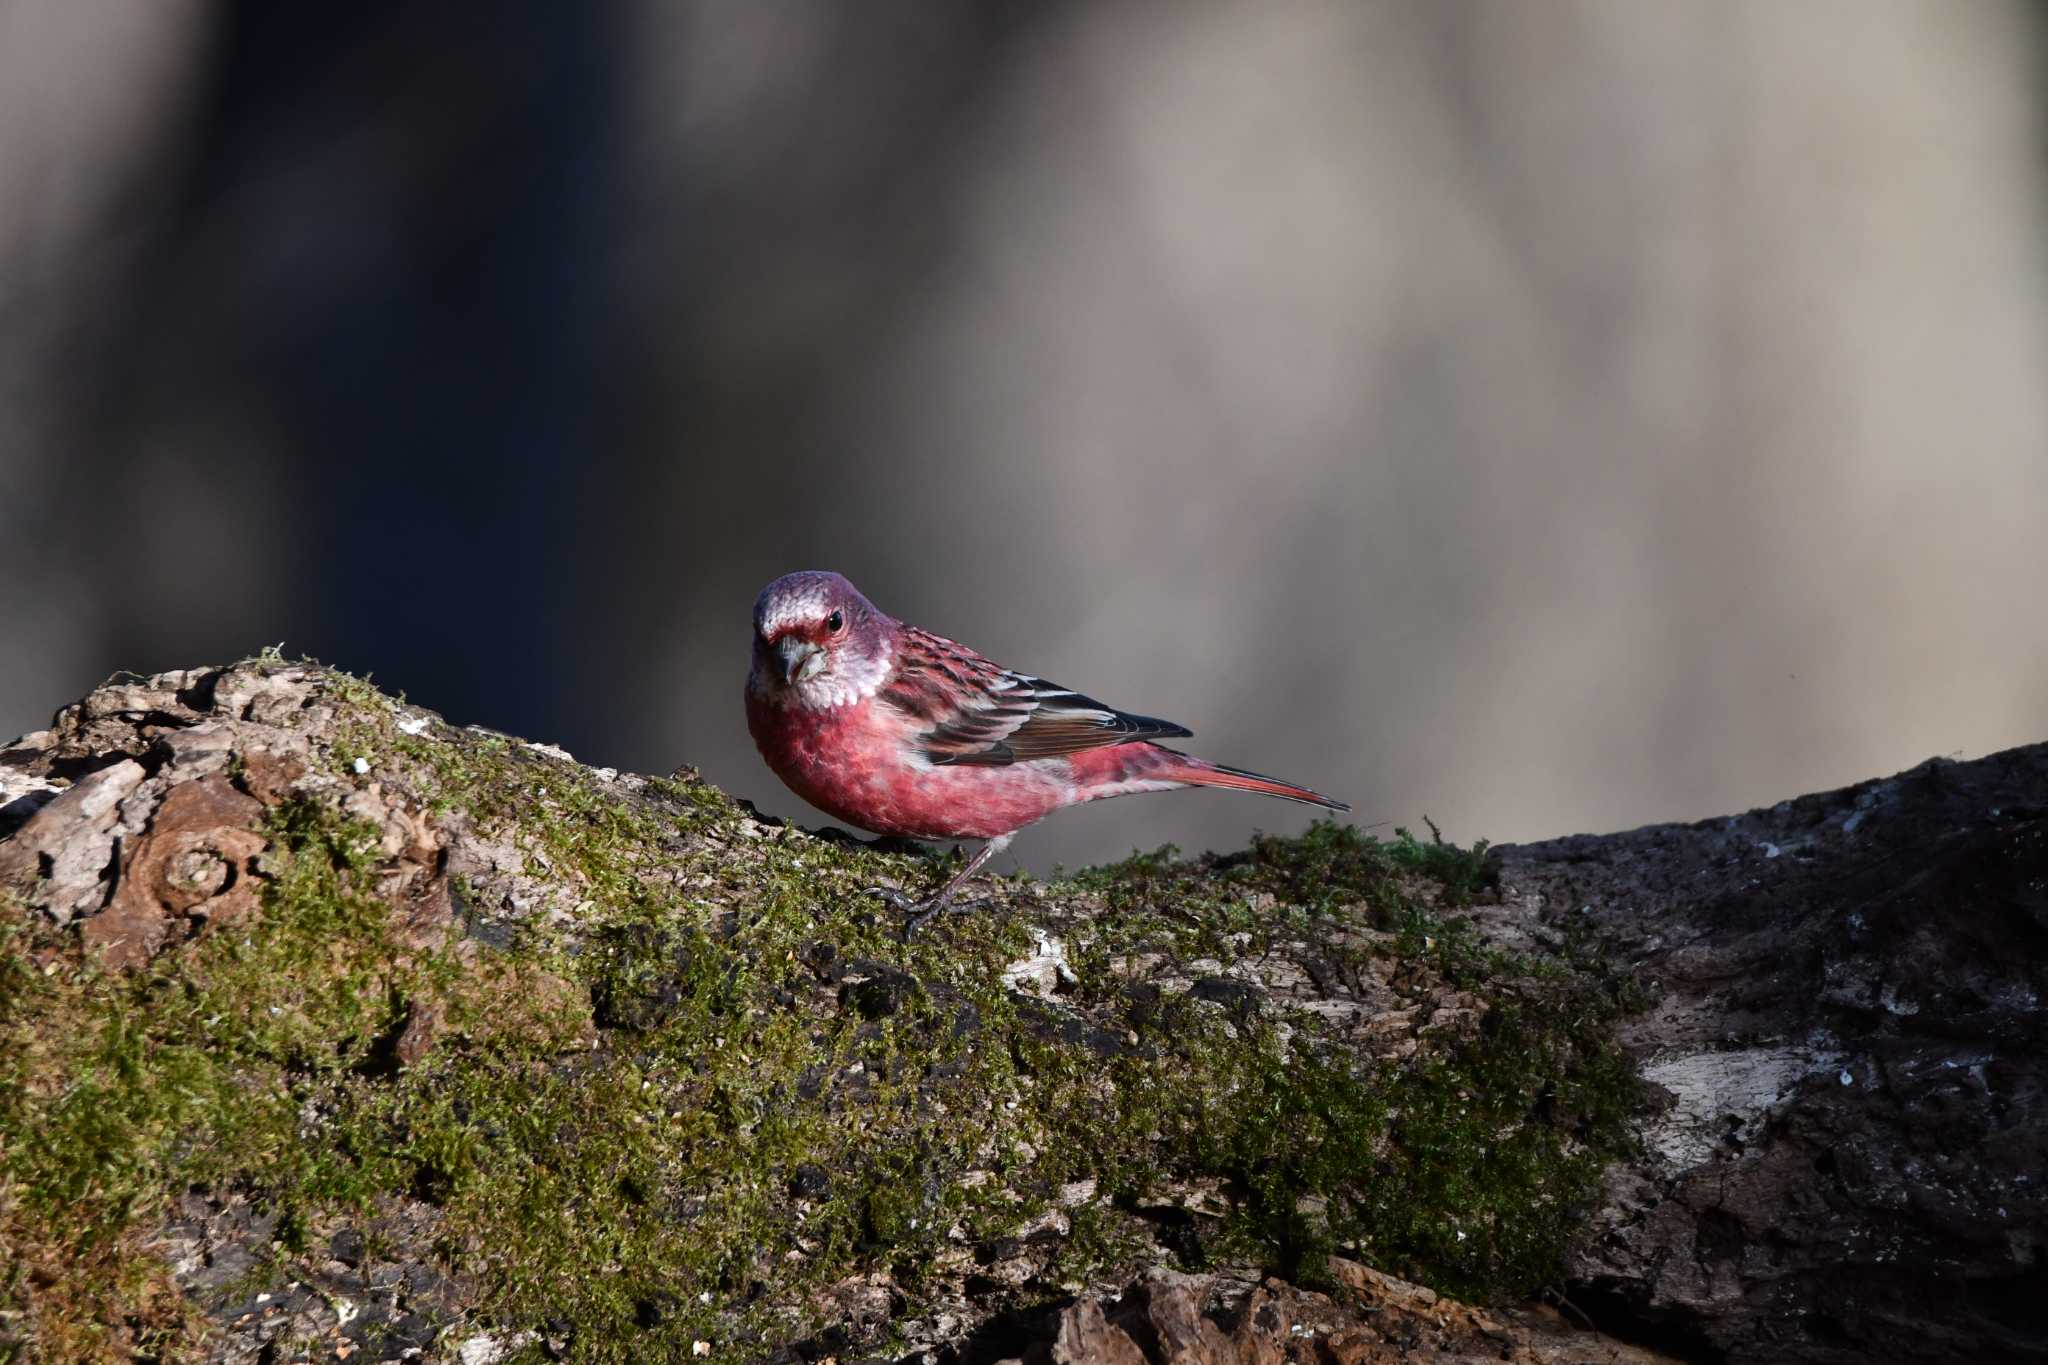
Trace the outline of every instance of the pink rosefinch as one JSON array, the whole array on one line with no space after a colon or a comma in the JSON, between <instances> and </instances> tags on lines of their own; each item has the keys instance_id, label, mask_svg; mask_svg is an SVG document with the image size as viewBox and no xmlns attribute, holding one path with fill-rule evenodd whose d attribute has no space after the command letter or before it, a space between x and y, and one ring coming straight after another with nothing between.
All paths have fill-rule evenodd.
<instances>
[{"instance_id":1,"label":"pink rosefinch","mask_svg":"<svg viewBox=\"0 0 2048 1365\"><path fill-rule=\"evenodd\" d=\"M908 928L914 932L1022 828L1061 808L1106 797L1200 786L1250 791L1345 812L1350 806L1297 785L1203 760L1150 741L1192 733L1167 721L1119 711L1045 680L1002 668L967 647L893 619L836 572L791 573L770 583L757 598L746 708L750 731L767 765L801 798L847 822L885 835L987 841L958 874L920 905L880 887L877 892L913 915Z\"/></svg>"}]
</instances>

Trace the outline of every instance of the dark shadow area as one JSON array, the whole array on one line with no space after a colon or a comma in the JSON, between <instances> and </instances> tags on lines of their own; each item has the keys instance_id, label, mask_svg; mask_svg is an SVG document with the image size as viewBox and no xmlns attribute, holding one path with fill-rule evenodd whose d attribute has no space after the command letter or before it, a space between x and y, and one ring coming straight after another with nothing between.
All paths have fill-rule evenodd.
<instances>
[{"instance_id":1,"label":"dark shadow area","mask_svg":"<svg viewBox=\"0 0 2048 1365\"><path fill-rule=\"evenodd\" d=\"M278 563L249 597L228 590L174 612L124 583L148 571L120 551L104 559L107 638L141 659L246 652L275 633L290 648L377 676L458 716L532 734L556 734L576 711L605 531L599 520L618 477L616 429L623 367L613 239L624 145L625 36L616 7L378 1L361 5L223 5L183 182L93 386L104 426L70 473L76 506L92 505L90 490L164 478L150 427L209 424L205 406L226 401L246 450L230 435L177 472L235 534L270 540ZM253 612L190 619L252 599Z\"/></svg>"}]
</instances>

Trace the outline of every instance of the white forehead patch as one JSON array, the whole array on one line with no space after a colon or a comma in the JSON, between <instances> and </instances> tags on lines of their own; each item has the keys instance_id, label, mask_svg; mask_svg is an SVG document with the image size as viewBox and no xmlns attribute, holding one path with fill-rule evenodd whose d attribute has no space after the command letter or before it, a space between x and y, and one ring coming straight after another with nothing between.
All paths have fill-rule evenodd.
<instances>
[{"instance_id":1,"label":"white forehead patch","mask_svg":"<svg viewBox=\"0 0 2048 1365\"><path fill-rule=\"evenodd\" d=\"M757 628L764 637L771 637L787 627L806 624L820 620L826 615L828 596L824 585L815 585L793 594L781 594L766 604L757 623Z\"/></svg>"}]
</instances>

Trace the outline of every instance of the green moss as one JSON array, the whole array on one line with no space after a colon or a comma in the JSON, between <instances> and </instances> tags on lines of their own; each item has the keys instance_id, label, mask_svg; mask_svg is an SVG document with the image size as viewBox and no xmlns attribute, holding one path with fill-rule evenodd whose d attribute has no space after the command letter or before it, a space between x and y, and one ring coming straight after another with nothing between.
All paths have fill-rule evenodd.
<instances>
[{"instance_id":1,"label":"green moss","mask_svg":"<svg viewBox=\"0 0 2048 1365\"><path fill-rule=\"evenodd\" d=\"M1201 1260L1265 1265L1303 1282L1317 1281L1328 1253L1341 1251L1465 1297L1486 1301L1527 1294L1552 1277L1606 1161L1618 1153L1634 1089L1629 1067L1605 1035L1614 1007L1574 994L1506 1002L1485 1014L1476 1035L1402 1062L1361 1062L1354 1052L1317 1042L1307 1017L1249 1023L1211 1016L1177 1020L1162 1048L1100 1065L1042 1044L1029 1058L1067 1138L1049 1174L1061 1179L1093 1174L1127 1207L1176 1182L1219 1181L1235 1207L1228 1220L1211 1227Z\"/></svg>"},{"instance_id":2,"label":"green moss","mask_svg":"<svg viewBox=\"0 0 2048 1365\"><path fill-rule=\"evenodd\" d=\"M0 1116L0 1168L18 1251L42 1276L56 1272L62 1295L36 1309L40 1341L48 1358L89 1358L114 1347L111 1327L135 1316L136 1302L165 1295L161 1265L135 1254L134 1239L185 1185L245 1181L343 1199L368 1196L376 1184L328 1147L298 1140L299 1105L358 1069L427 965L403 961L384 932L388 910L353 886L349 872L362 866L370 835L356 826L326 826L302 809L281 818L274 832L286 848L260 930L225 929L154 971L133 977L110 974L12 920L0 948L0 971L19 987L0 996L0 1028L14 1072ZM180 1335L189 1325L180 1314L130 1330L146 1346L158 1330Z\"/></svg>"},{"instance_id":3,"label":"green moss","mask_svg":"<svg viewBox=\"0 0 2048 1365\"><path fill-rule=\"evenodd\" d=\"M1453 906L1469 905L1476 893L1492 889L1498 884L1498 870L1487 858L1488 842L1482 839L1468 849L1447 842L1434 822L1424 818L1432 837L1426 845L1404 828L1397 827L1395 840L1387 848L1387 855L1394 864L1413 870L1436 882L1441 889L1444 903Z\"/></svg>"},{"instance_id":4,"label":"green moss","mask_svg":"<svg viewBox=\"0 0 2048 1365\"><path fill-rule=\"evenodd\" d=\"M1186 862L1170 847L1079 876L1109 903L1097 938L1075 954L1083 1002L1112 965L1146 949L1231 964L1259 960L1290 942L1309 942L1338 964L1381 955L1491 998L1473 1034L1426 1041L1412 1059L1382 1062L1325 1042L1321 1020L1284 1011L1246 1018L1169 997L1151 1006L1150 1048L1109 1065L1037 1050L1032 1065L1072 1087L1074 1166L1104 1173L1127 1206L1166 1184L1221 1180L1235 1208L1227 1222L1207 1229L1206 1258L1267 1265L1312 1282L1331 1251L1341 1251L1465 1297L1488 1301L1529 1293L1552 1277L1606 1165L1626 1147L1626 1119L1638 1097L1631 1067L1611 1038L1615 1020L1641 1006L1626 977L1608 972L1585 944L1568 957L1532 959L1491 948L1452 908L1493 883L1483 844L1471 850L1398 832L1390 843L1324 820L1297 839L1261 838L1245 853ZM1419 874L1437 888L1432 903L1413 896L1408 877Z\"/></svg>"},{"instance_id":5,"label":"green moss","mask_svg":"<svg viewBox=\"0 0 2048 1365\"><path fill-rule=\"evenodd\" d=\"M1123 1271L1148 1239L1140 1210L1190 1186L1217 1186L1236 1211L1200 1222L1189 1261L1247 1260L1312 1280L1335 1249L1481 1299L1523 1293L1550 1275L1621 1129L1631 1083L1607 1036L1621 994L1583 962L1536 964L1497 955L1413 889L1419 875L1451 906L1485 885L1484 854L1326 823L1229 857L1187 863L1167 849L1041 889L1101 906L1069 943L1079 1015L1010 996L1000 973L1031 948L1023 922L998 914L954 917L908 945L862 887L934 875L921 859L803 838L762 837L731 799L691 779L619 784L503 737L400 722L406 710L363 683L335 677L329 692L347 711L324 762L343 781L383 781L511 843L533 874L576 895L559 918L527 912L504 947L417 941L377 896L376 832L303 804L277 814L261 924L206 936L131 979L98 973L62 939L9 916L0 929L0 1229L18 1266L63 1266L61 1294L16 1269L0 1285L54 1359L173 1346L200 1331L144 1242L188 1185L249 1190L279 1216L287 1258L323 1227L366 1220L384 1195L428 1201L439 1214L443 1254L479 1283L485 1321L546 1330L580 1360L659 1359L701 1339L759 1347L800 1337L830 1319L831 1286L883 1267L912 1295L959 1242L996 1242L1052 1207L1063 1184L1093 1178L1100 1197L1075 1208L1056 1274L1070 1284ZM1319 1019L1147 993L1118 967L1147 955L1238 964L1299 940L1349 962L1386 954L1496 995L1476 1032L1385 1063L1330 1043ZM393 1040L425 1011L440 1021L432 1049L399 1067Z\"/></svg>"}]
</instances>

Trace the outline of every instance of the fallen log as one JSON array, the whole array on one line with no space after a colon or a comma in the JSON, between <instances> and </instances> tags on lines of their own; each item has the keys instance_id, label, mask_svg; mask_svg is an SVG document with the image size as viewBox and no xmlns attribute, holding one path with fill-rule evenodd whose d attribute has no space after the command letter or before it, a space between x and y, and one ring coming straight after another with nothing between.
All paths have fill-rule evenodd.
<instances>
[{"instance_id":1,"label":"fallen log","mask_svg":"<svg viewBox=\"0 0 2048 1365\"><path fill-rule=\"evenodd\" d=\"M1590 1322L1691 1358L1839 1360L1905 1341L1902 1358L1984 1359L2038 1348L2042 791L2039 751L1928 770L1728 821L1484 852L1330 826L1191 861L1164 851L1059 881L989 880L989 903L909 943L864 887L937 876L929 854L784 826L696 780L587 769L552 747L465 727L319 666L269 659L111 683L0 753L0 1242L0 1337L56 1360L162 1351L211 1359L1007 1357L1123 1338L1160 1360L1162 1337L1119 1309L1195 1317L1262 1360L1283 1317L1286 1359L1364 1360L1426 1344L1447 1359L1651 1358L1585 1331ZM1442 1295L1438 1337L1424 1341L1413 1294Z\"/></svg>"}]
</instances>

